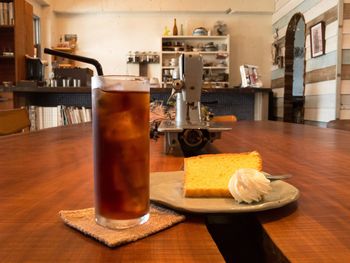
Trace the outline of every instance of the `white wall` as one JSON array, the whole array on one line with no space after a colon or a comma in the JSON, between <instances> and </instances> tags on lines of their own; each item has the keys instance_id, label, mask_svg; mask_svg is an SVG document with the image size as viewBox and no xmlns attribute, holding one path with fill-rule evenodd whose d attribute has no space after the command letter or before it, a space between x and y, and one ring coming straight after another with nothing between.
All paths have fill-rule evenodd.
<instances>
[{"instance_id":1,"label":"white wall","mask_svg":"<svg viewBox=\"0 0 350 263\"><path fill-rule=\"evenodd\" d=\"M43 47L51 47L57 44L61 35L68 34L78 34L77 54L96 58L102 63L105 74L123 74L132 73L134 69L126 64L126 56L129 51L161 51L161 36L165 26L172 28L173 18L177 18L178 28L184 23L185 34L190 34L195 27L202 26L211 29L217 20L223 20L228 26L231 37L231 54L230 61L231 67L230 71L231 85L236 85L240 84L239 65L244 64L253 64L259 66L264 86L270 87L270 72L271 58L270 54L271 32L271 16L274 6L274 0L262 0L258 1L244 0L233 1L229 0L204 1L200 0L181 0L177 1L161 0L146 1L140 0L119 1L107 0L27 0L41 4ZM153 65L149 68L151 76L160 77L160 65ZM225 10L230 7L235 13L227 16ZM43 57L50 60L49 56Z\"/></svg>"},{"instance_id":2,"label":"white wall","mask_svg":"<svg viewBox=\"0 0 350 263\"><path fill-rule=\"evenodd\" d=\"M258 12L274 12L274 0L217 0L213 1L205 0L152 0L130 0L126 1L106 0L52 0L55 12L84 13L90 12L94 13L99 12L137 12L141 11L156 12L160 11L165 12L223 12L230 8L235 12L249 11ZM37 1L49 1L47 0L34 0Z\"/></svg>"},{"instance_id":3,"label":"white wall","mask_svg":"<svg viewBox=\"0 0 350 263\"><path fill-rule=\"evenodd\" d=\"M42 8L41 4L40 4L35 0L26 0L26 2L30 3L33 7L33 11L34 15L36 15L40 17L41 17L42 13Z\"/></svg>"},{"instance_id":4,"label":"white wall","mask_svg":"<svg viewBox=\"0 0 350 263\"><path fill-rule=\"evenodd\" d=\"M105 74L129 74L131 69L126 65L126 56L129 51L161 51L161 36L165 26L172 28L173 22L173 17L177 18L178 27L183 23L185 34L191 34L194 28L201 26L211 29L217 20L223 20L228 26L231 37L231 55L230 59L231 65L230 73L231 77L231 84L237 85L240 83L239 66L244 63L259 65L264 85L269 87L270 83L270 67L271 15L258 15L254 14L248 15L227 15L191 13L190 14L178 13L154 13L144 12L142 13L104 13L98 14L94 13L82 14L64 14L58 13L56 16L56 25L53 33L54 39L58 42L61 35L70 33L78 35L78 46L76 53L85 56L90 56L99 60L103 66ZM160 78L160 64L150 68L152 74L156 77Z\"/></svg>"}]
</instances>

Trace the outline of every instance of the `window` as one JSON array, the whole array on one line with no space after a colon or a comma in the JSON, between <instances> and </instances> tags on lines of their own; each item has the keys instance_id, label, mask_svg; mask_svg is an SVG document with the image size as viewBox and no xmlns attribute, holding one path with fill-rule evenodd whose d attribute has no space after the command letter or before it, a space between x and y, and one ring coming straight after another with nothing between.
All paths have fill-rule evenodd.
<instances>
[{"instance_id":1,"label":"window","mask_svg":"<svg viewBox=\"0 0 350 263\"><path fill-rule=\"evenodd\" d=\"M34 50L35 48L34 56L39 57L40 59L41 55L41 42L40 25L40 17L39 17L35 15L33 17L33 22L34 44Z\"/></svg>"}]
</instances>

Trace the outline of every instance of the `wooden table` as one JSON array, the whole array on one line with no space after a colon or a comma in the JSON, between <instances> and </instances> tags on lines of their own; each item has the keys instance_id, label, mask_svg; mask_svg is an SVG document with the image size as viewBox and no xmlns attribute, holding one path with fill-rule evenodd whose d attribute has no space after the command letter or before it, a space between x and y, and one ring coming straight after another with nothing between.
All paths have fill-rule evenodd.
<instances>
[{"instance_id":1,"label":"wooden table","mask_svg":"<svg viewBox=\"0 0 350 263\"><path fill-rule=\"evenodd\" d=\"M280 209L273 210L257 213L257 217L268 237L284 255L286 259L292 262L350 262L350 132L346 131L296 124L277 122L237 122L230 133L223 134L223 138L215 143L215 147L221 151L238 152L256 150L262 155L264 171L274 174L290 173L294 176L286 181L299 188L301 195L297 202Z\"/></svg>"},{"instance_id":2,"label":"wooden table","mask_svg":"<svg viewBox=\"0 0 350 263\"><path fill-rule=\"evenodd\" d=\"M189 216L186 221L166 230L136 242L112 249L64 225L57 213L61 210L67 210L93 207L93 180L91 138L91 124L83 124L43 130L31 133L0 137L0 262L164 262L170 260L174 262L225 262L207 230L203 218ZM161 153L162 146L160 142L152 142L152 156L151 171L159 171L180 170L184 158L165 156Z\"/></svg>"},{"instance_id":3,"label":"wooden table","mask_svg":"<svg viewBox=\"0 0 350 263\"><path fill-rule=\"evenodd\" d=\"M208 232L201 216L188 215L185 222L142 240L114 249L110 249L70 228L63 224L57 214L59 210L84 208L93 206L93 186L91 140L91 124L85 124L44 130L37 132L0 138L0 216L0 262L64 262L68 261L77 262L145 262L224 262L218 249ZM264 170L271 173L291 173L295 176L287 180L301 191L300 200L282 208L252 214L262 228L273 254L281 253L279 261L304 262L350 262L350 132L316 127L278 122L241 122L234 123L232 131L222 133L222 139L216 141L206 150L212 152L239 152L257 150L263 156ZM162 153L163 141L151 142L151 171L168 171L182 169L183 157L166 156Z\"/></svg>"}]
</instances>

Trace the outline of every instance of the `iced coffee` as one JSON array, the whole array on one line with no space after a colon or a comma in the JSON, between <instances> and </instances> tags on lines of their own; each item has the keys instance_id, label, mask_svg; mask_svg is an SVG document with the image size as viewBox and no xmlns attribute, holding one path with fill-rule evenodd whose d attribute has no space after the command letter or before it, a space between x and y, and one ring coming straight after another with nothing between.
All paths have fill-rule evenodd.
<instances>
[{"instance_id":1,"label":"iced coffee","mask_svg":"<svg viewBox=\"0 0 350 263\"><path fill-rule=\"evenodd\" d=\"M126 228L146 222L149 216L149 84L146 78L114 76L98 76L93 78L92 100L93 122L94 169L95 197L95 216L98 224L111 228Z\"/></svg>"}]
</instances>

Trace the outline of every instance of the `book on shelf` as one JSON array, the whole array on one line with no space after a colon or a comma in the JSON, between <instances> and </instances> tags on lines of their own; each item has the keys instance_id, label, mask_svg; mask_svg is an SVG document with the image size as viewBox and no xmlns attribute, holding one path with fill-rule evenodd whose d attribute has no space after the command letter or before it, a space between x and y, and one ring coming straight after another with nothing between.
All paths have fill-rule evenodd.
<instances>
[{"instance_id":1,"label":"book on shelf","mask_svg":"<svg viewBox=\"0 0 350 263\"><path fill-rule=\"evenodd\" d=\"M9 4L8 7L8 19L9 25L14 25L14 3L12 2L7 3Z\"/></svg>"},{"instance_id":2,"label":"book on shelf","mask_svg":"<svg viewBox=\"0 0 350 263\"><path fill-rule=\"evenodd\" d=\"M0 2L0 26L5 26L14 25L14 3L12 2Z\"/></svg>"},{"instance_id":3,"label":"book on shelf","mask_svg":"<svg viewBox=\"0 0 350 263\"><path fill-rule=\"evenodd\" d=\"M71 106L67 107L68 106L59 105L56 107L51 107L33 106L33 105L28 107L29 117L31 124L31 131L39 130L41 129L54 127L81 123L86 122L90 122L92 118L91 117L92 113L90 109L84 107L80 108Z\"/></svg>"},{"instance_id":4,"label":"book on shelf","mask_svg":"<svg viewBox=\"0 0 350 263\"><path fill-rule=\"evenodd\" d=\"M5 15L5 10L3 9L5 9L4 5L7 3L3 2L0 2L0 26L5 25L5 17L4 13Z\"/></svg>"}]
</instances>

